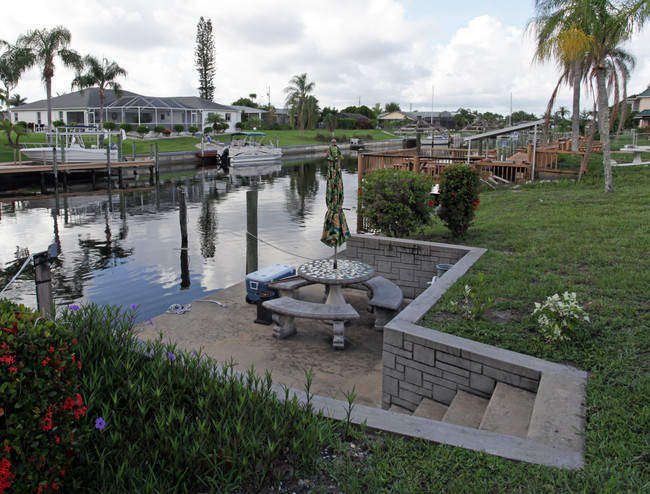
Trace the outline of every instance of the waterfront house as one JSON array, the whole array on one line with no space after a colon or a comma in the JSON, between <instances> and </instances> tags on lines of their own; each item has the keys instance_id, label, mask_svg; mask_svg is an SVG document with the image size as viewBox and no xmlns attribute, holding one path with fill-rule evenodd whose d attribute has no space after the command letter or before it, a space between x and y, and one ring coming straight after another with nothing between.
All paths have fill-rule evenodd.
<instances>
[{"instance_id":1,"label":"waterfront house","mask_svg":"<svg viewBox=\"0 0 650 494\"><path fill-rule=\"evenodd\" d=\"M628 103L630 103L632 111L639 112L634 116L634 120L638 122L639 128L646 129L650 128L650 84L646 89L646 90L639 94L628 98Z\"/></svg>"},{"instance_id":2,"label":"waterfront house","mask_svg":"<svg viewBox=\"0 0 650 494\"><path fill-rule=\"evenodd\" d=\"M158 125L172 130L175 125L183 124L187 132L192 125L202 129L209 125L206 121L209 115L215 113L221 114L228 126L227 131L234 131L237 123L241 121L241 112L235 107L224 105L193 96L185 97L159 97L145 96L123 90L121 99L116 99L112 90L106 90L103 122L110 121L118 124L128 122L135 128L139 125L147 125L151 130ZM93 125L100 123L99 88L93 87L81 91L77 91L52 98L52 121L61 120L66 124ZM45 99L10 108L12 122L25 121L29 130L43 131L47 124L47 103Z\"/></svg>"}]
</instances>

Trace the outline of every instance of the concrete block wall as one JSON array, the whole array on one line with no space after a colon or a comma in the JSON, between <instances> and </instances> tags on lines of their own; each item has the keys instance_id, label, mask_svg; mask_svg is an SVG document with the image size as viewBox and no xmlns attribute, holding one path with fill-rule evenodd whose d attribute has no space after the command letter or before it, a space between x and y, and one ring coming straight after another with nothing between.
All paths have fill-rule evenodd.
<instances>
[{"instance_id":1,"label":"concrete block wall","mask_svg":"<svg viewBox=\"0 0 650 494\"><path fill-rule=\"evenodd\" d=\"M346 243L345 257L367 263L375 267L377 275L383 276L400 286L406 298L413 299L422 293L429 287L429 283L437 272L436 268L437 264L455 264L472 249L460 246L429 242L390 238L364 234L358 234L352 236Z\"/></svg>"},{"instance_id":2,"label":"concrete block wall","mask_svg":"<svg viewBox=\"0 0 650 494\"><path fill-rule=\"evenodd\" d=\"M537 391L542 372L536 359L414 325L389 324L384 330L382 408L386 409L394 404L414 412L424 397L448 406L458 391L463 390L477 396L489 399L498 381L533 392Z\"/></svg>"}]
</instances>

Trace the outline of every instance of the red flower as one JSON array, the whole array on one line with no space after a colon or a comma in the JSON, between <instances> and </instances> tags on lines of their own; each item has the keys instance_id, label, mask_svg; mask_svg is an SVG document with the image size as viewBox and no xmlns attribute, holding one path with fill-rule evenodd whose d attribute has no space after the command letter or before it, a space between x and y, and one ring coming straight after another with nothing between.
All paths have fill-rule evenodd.
<instances>
[{"instance_id":1,"label":"red flower","mask_svg":"<svg viewBox=\"0 0 650 494\"><path fill-rule=\"evenodd\" d=\"M52 346L49 347L49 352L51 353L55 351L55 348Z\"/></svg>"},{"instance_id":2,"label":"red flower","mask_svg":"<svg viewBox=\"0 0 650 494\"><path fill-rule=\"evenodd\" d=\"M429 201L428 205L431 207L434 205L434 201Z\"/></svg>"},{"instance_id":3,"label":"red flower","mask_svg":"<svg viewBox=\"0 0 650 494\"><path fill-rule=\"evenodd\" d=\"M9 369L9 373L10 372L12 373L17 371L17 368L15 367L9 367L8 371Z\"/></svg>"},{"instance_id":4,"label":"red flower","mask_svg":"<svg viewBox=\"0 0 650 494\"><path fill-rule=\"evenodd\" d=\"M4 355L0 357L0 362L4 363L8 363L11 364L15 363L15 356L13 355Z\"/></svg>"}]
</instances>

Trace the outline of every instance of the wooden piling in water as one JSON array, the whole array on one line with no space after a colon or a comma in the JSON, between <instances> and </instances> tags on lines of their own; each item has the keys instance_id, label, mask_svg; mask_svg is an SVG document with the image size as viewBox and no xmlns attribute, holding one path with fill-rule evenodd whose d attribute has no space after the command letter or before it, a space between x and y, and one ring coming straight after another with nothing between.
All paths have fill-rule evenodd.
<instances>
[{"instance_id":1,"label":"wooden piling in water","mask_svg":"<svg viewBox=\"0 0 650 494\"><path fill-rule=\"evenodd\" d=\"M258 231L257 213L258 205L258 190L249 190L246 194L247 229L246 242L246 274L253 272L258 270L258 243L257 239Z\"/></svg>"}]
</instances>

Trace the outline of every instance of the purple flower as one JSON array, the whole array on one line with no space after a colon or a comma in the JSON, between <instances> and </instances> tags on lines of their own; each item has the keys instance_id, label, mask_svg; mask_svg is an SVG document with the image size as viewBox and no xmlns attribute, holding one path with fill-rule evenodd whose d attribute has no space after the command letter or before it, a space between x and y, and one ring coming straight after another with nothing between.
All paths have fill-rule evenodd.
<instances>
[{"instance_id":1,"label":"purple flower","mask_svg":"<svg viewBox=\"0 0 650 494\"><path fill-rule=\"evenodd\" d=\"M104 429L106 424L105 420L101 417L99 417L95 422L95 428L102 430Z\"/></svg>"},{"instance_id":2,"label":"purple flower","mask_svg":"<svg viewBox=\"0 0 650 494\"><path fill-rule=\"evenodd\" d=\"M148 318L147 320L149 324L153 326L154 324L151 318Z\"/></svg>"},{"instance_id":3,"label":"purple flower","mask_svg":"<svg viewBox=\"0 0 650 494\"><path fill-rule=\"evenodd\" d=\"M69 311L76 312L78 311L80 307L78 305L72 304L74 305L70 305L68 308Z\"/></svg>"},{"instance_id":4,"label":"purple flower","mask_svg":"<svg viewBox=\"0 0 650 494\"><path fill-rule=\"evenodd\" d=\"M174 354L172 353L174 352L169 351L168 354L168 358L173 361L176 358Z\"/></svg>"},{"instance_id":5,"label":"purple flower","mask_svg":"<svg viewBox=\"0 0 650 494\"><path fill-rule=\"evenodd\" d=\"M131 308L132 310L136 310L138 307L138 305L136 304L131 304Z\"/></svg>"},{"instance_id":6,"label":"purple flower","mask_svg":"<svg viewBox=\"0 0 650 494\"><path fill-rule=\"evenodd\" d=\"M198 357L198 355L196 351L195 350L192 352L192 356L197 357Z\"/></svg>"},{"instance_id":7,"label":"purple flower","mask_svg":"<svg viewBox=\"0 0 650 494\"><path fill-rule=\"evenodd\" d=\"M106 322L106 318L104 317L102 317L102 322Z\"/></svg>"}]
</instances>

